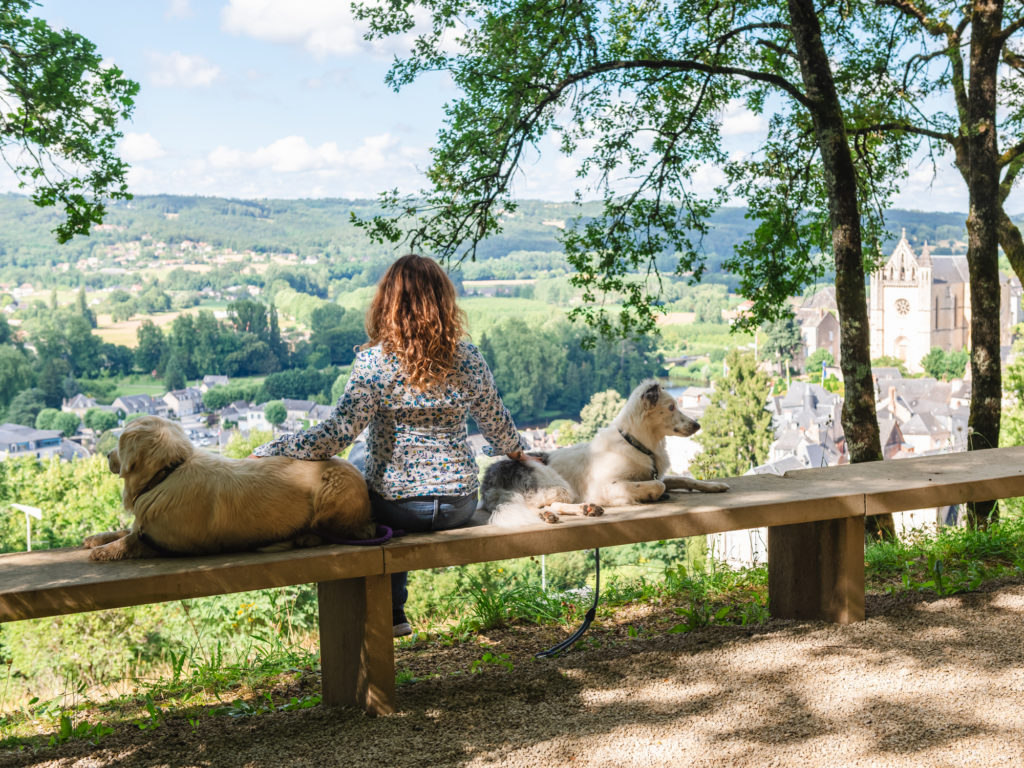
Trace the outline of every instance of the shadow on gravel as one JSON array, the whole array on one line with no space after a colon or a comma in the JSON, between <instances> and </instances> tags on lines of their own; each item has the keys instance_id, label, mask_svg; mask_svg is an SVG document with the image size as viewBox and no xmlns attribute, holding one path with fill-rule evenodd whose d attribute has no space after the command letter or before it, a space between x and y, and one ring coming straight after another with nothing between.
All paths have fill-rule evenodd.
<instances>
[{"instance_id":1,"label":"shadow on gravel","mask_svg":"<svg viewBox=\"0 0 1024 768\"><path fill-rule=\"evenodd\" d=\"M863 758L870 765L915 766L948 749L976 750L1001 739L1012 747L1024 734L1000 730L1002 722L1024 722L1022 687L998 682L1024 659L1024 586L1000 586L955 597L871 598L868 621L844 627L807 622L772 622L763 628L715 627L688 634L642 638L601 650L575 652L555 660L515 659L512 669L489 668L478 674L451 675L404 685L399 690L399 713L374 720L357 710L320 708L242 718L202 718L196 727L173 719L148 732L124 727L95 746L80 741L32 754L0 754L1 767L146 766L232 768L236 766L352 766L434 768L445 766L581 765L608 766L688 765L692 766L841 765ZM991 682L991 697L964 707L965 688L983 689Z\"/></svg>"}]
</instances>

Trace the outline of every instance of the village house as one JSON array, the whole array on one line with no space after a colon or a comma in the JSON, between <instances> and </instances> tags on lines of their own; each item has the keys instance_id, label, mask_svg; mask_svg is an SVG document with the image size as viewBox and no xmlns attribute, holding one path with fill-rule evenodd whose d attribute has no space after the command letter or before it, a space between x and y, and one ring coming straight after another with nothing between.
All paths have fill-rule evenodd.
<instances>
[{"instance_id":1,"label":"village house","mask_svg":"<svg viewBox=\"0 0 1024 768\"><path fill-rule=\"evenodd\" d=\"M200 390L194 387L187 387L183 389L170 391L163 396L163 400L166 404L170 413L178 418L192 415L203 412L204 408Z\"/></svg>"},{"instance_id":2,"label":"village house","mask_svg":"<svg viewBox=\"0 0 1024 768\"><path fill-rule=\"evenodd\" d=\"M803 345L794 356L793 365L797 370L802 370L808 357L819 349L826 349L832 356L834 364L838 366L841 361L838 314L834 286L828 286L803 299L794 310L795 318L799 327Z\"/></svg>"},{"instance_id":3,"label":"village house","mask_svg":"<svg viewBox=\"0 0 1024 768\"><path fill-rule=\"evenodd\" d=\"M197 388L204 394L214 387L221 386L229 386L229 377L225 375L205 375Z\"/></svg>"},{"instance_id":4,"label":"village house","mask_svg":"<svg viewBox=\"0 0 1024 768\"><path fill-rule=\"evenodd\" d=\"M222 426L234 425L241 433L246 435L254 429L262 431L271 431L271 425L266 421L263 411L263 407L257 407L243 401L236 401L222 408L218 413Z\"/></svg>"},{"instance_id":5,"label":"village house","mask_svg":"<svg viewBox=\"0 0 1024 768\"><path fill-rule=\"evenodd\" d=\"M38 458L44 458L60 453L62 434L59 430L39 430L21 425L10 423L0 424L0 454L4 458L26 456L34 456Z\"/></svg>"},{"instance_id":6,"label":"village house","mask_svg":"<svg viewBox=\"0 0 1024 768\"><path fill-rule=\"evenodd\" d=\"M89 409L94 408L98 405L96 400L80 393L72 397L63 399L61 411L73 413L82 418Z\"/></svg>"},{"instance_id":7,"label":"village house","mask_svg":"<svg viewBox=\"0 0 1024 768\"><path fill-rule=\"evenodd\" d=\"M295 431L318 424L327 419L333 410L330 406L322 405L310 400L288 399L281 399L287 411L287 416L283 426L288 430Z\"/></svg>"},{"instance_id":8,"label":"village house","mask_svg":"<svg viewBox=\"0 0 1024 768\"><path fill-rule=\"evenodd\" d=\"M112 406L116 411L122 411L127 417L136 414L159 415L166 415L168 411L167 404L162 400L158 400L147 394L133 395L120 396L113 401Z\"/></svg>"},{"instance_id":9,"label":"village house","mask_svg":"<svg viewBox=\"0 0 1024 768\"><path fill-rule=\"evenodd\" d=\"M64 438L59 430L42 430L11 423L0 424L0 460L9 458L32 457L39 459L49 458L54 456L68 461L77 456L88 456L89 452L84 447Z\"/></svg>"}]
</instances>

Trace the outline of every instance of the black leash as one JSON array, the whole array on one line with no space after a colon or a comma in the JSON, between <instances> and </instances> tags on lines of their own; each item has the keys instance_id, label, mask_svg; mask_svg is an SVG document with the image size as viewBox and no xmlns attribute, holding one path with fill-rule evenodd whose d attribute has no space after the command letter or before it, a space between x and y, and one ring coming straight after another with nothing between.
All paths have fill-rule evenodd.
<instances>
[{"instance_id":1,"label":"black leash","mask_svg":"<svg viewBox=\"0 0 1024 768\"><path fill-rule=\"evenodd\" d=\"M393 538L403 536L406 532L403 530L395 530L385 525L379 523L376 524L375 537L367 539L345 539L337 538L321 532L316 533L328 543L342 545L369 546L380 545L385 543Z\"/></svg>"},{"instance_id":2,"label":"black leash","mask_svg":"<svg viewBox=\"0 0 1024 768\"><path fill-rule=\"evenodd\" d=\"M571 636L549 649L536 653L534 658L551 658L568 649L576 643L588 629L595 617L599 600L600 584L600 562L599 549L594 549L595 561L595 584L593 604L585 615L583 623Z\"/></svg>"}]
</instances>

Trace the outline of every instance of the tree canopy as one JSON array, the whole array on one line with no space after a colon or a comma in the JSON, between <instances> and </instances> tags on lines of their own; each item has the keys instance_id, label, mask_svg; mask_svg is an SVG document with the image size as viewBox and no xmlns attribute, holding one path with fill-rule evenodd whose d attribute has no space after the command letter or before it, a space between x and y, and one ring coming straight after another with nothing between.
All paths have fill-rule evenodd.
<instances>
[{"instance_id":1,"label":"tree canopy","mask_svg":"<svg viewBox=\"0 0 1024 768\"><path fill-rule=\"evenodd\" d=\"M377 239L408 241L454 261L474 257L483 240L504 228L517 211L515 184L547 138L554 137L577 164L578 198L601 197L603 208L566 226L562 241L574 280L588 301L574 311L602 330L649 331L654 325L646 275L668 269L699 281L705 266L702 244L711 212L735 191L748 199L751 217L761 222L747 242L728 259L728 267L741 276L743 292L755 302L751 325L777 317L783 300L822 275L828 263L818 255L833 250L827 175L820 165L814 115L823 102L803 75L798 30L811 27L802 2L674 3L651 0L615 0L609 3L467 0L458 3L396 0L356 6L375 37L419 32L410 55L395 62L387 81L397 89L430 72L448 72L461 94L449 103L427 175L429 187L416 195L382 194L386 214L361 221ZM884 115L892 82L885 74L884 48L863 49L863 29L876 22L861 2L821 10L819 36L827 36L843 109L858 117ZM873 137L860 137L854 159L861 171L847 181L878 208L890 190L888 168L897 167L903 146ZM722 114L740 104L760 114L771 96L779 100L766 142L739 159L730 159L721 143ZM712 164L726 170L727 182L709 190L694 182ZM617 318L595 304L605 295L624 298L625 309ZM881 230L870 216L864 236L876 245ZM416 25L427 14L430 28Z\"/></svg>"},{"instance_id":2,"label":"tree canopy","mask_svg":"<svg viewBox=\"0 0 1024 768\"><path fill-rule=\"evenodd\" d=\"M77 234L88 234L92 225L102 221L108 200L129 198L126 180L128 165L117 156L118 122L130 118L139 86L115 66L106 64L91 41L69 30L54 30L43 20L30 15L35 0L0 0L0 155L19 180L20 186L29 188L36 206L61 206L65 219L54 229L58 242L65 242Z\"/></svg>"}]
</instances>

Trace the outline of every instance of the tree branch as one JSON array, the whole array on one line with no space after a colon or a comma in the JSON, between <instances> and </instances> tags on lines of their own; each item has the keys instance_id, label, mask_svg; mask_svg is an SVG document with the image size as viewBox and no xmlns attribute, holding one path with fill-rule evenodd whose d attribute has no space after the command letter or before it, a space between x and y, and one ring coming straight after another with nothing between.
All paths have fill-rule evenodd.
<instances>
[{"instance_id":1,"label":"tree branch","mask_svg":"<svg viewBox=\"0 0 1024 768\"><path fill-rule=\"evenodd\" d=\"M900 11L907 16L917 20L931 34L937 37L944 36L948 38L952 31L948 24L935 19L930 19L924 11L912 0L875 0L879 5L892 7Z\"/></svg>"},{"instance_id":2,"label":"tree branch","mask_svg":"<svg viewBox=\"0 0 1024 768\"><path fill-rule=\"evenodd\" d=\"M996 39L1002 44L1016 32L1023 28L1024 28L1024 15L1009 24L1008 26L1003 29Z\"/></svg>"},{"instance_id":3,"label":"tree branch","mask_svg":"<svg viewBox=\"0 0 1024 768\"><path fill-rule=\"evenodd\" d=\"M780 55L788 57L797 60L797 53L772 41L761 38L755 40L756 43L765 47Z\"/></svg>"},{"instance_id":4,"label":"tree branch","mask_svg":"<svg viewBox=\"0 0 1024 768\"><path fill-rule=\"evenodd\" d=\"M879 123L874 125L848 129L849 135L856 135L887 131L901 131L954 144L959 136L917 126L910 123Z\"/></svg>"},{"instance_id":5,"label":"tree branch","mask_svg":"<svg viewBox=\"0 0 1024 768\"><path fill-rule=\"evenodd\" d=\"M738 76L772 85L782 90L805 107L811 107L812 103L798 87L783 77L770 73L730 66L706 64L702 62L687 60L637 59L605 62L588 67L568 76L550 90L549 94L536 105L533 111L536 115L559 98L566 89L591 77L613 71L635 69L668 69L678 71L694 71L709 74Z\"/></svg>"},{"instance_id":6,"label":"tree branch","mask_svg":"<svg viewBox=\"0 0 1024 768\"><path fill-rule=\"evenodd\" d=\"M1000 155L997 161L998 166L1001 167L1011 164L1016 160L1024 156L1024 139L1023 139L1015 145L1009 148Z\"/></svg>"},{"instance_id":7,"label":"tree branch","mask_svg":"<svg viewBox=\"0 0 1024 768\"><path fill-rule=\"evenodd\" d=\"M1005 202L1011 191L1021 170L1024 169L1024 154L1021 154L1009 163L999 187L999 195L1001 204Z\"/></svg>"},{"instance_id":8,"label":"tree branch","mask_svg":"<svg viewBox=\"0 0 1024 768\"><path fill-rule=\"evenodd\" d=\"M1002 57L1003 63L1020 72L1024 72L1024 57L1021 56L1012 51L1008 48L1004 48Z\"/></svg>"}]
</instances>

